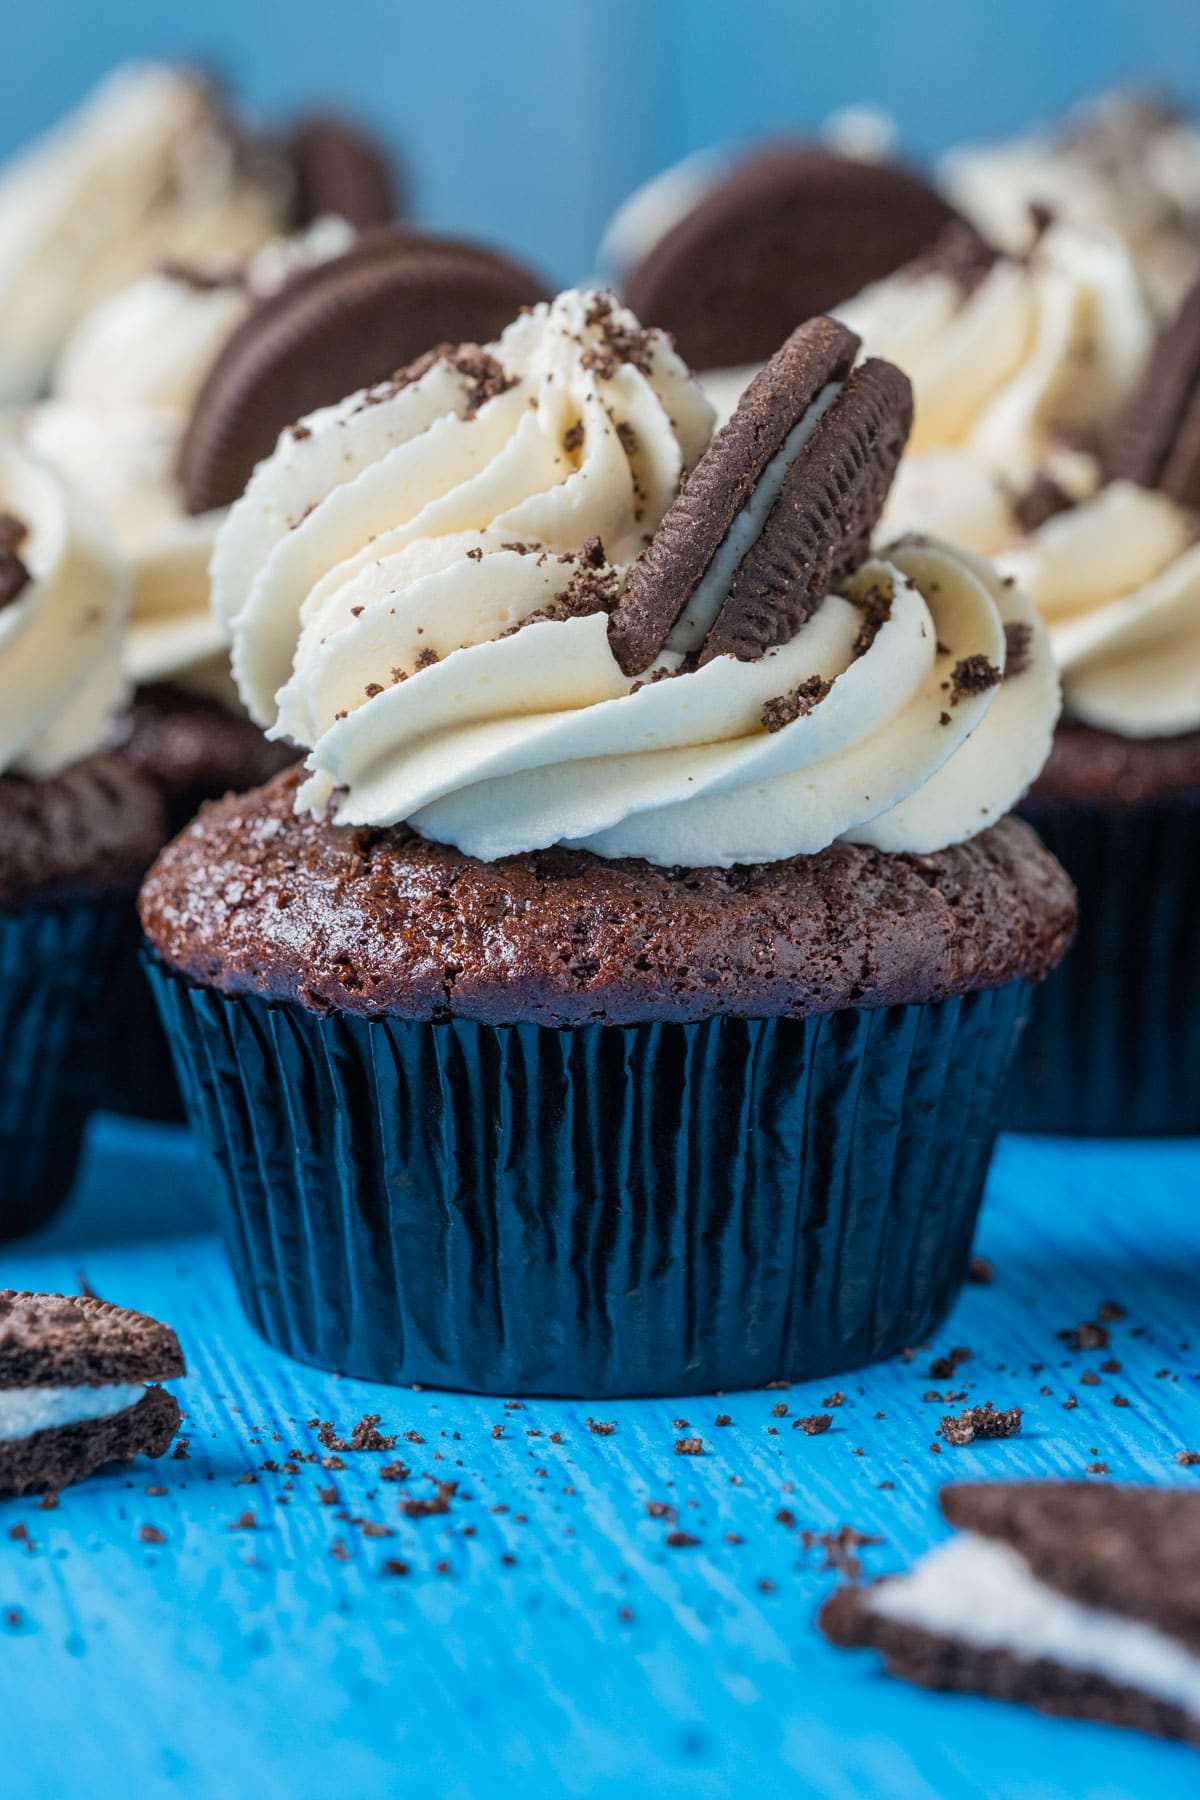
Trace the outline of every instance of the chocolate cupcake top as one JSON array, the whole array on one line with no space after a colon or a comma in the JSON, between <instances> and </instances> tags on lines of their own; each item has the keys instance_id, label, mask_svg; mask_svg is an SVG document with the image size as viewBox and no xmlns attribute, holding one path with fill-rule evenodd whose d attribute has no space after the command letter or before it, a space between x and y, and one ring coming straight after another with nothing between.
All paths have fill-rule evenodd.
<instances>
[{"instance_id":1,"label":"chocolate cupcake top","mask_svg":"<svg viewBox=\"0 0 1200 1800\"><path fill-rule=\"evenodd\" d=\"M1054 651L1062 669L1067 709L1081 723L1128 738L1169 738L1200 729L1200 290L1198 283L1163 334L1119 421L1108 465L1113 478L1092 498L1071 506L1060 495L1014 549L1000 559L1001 566L1026 588L1050 629Z\"/></svg>"},{"instance_id":2,"label":"chocolate cupcake top","mask_svg":"<svg viewBox=\"0 0 1200 1800\"><path fill-rule=\"evenodd\" d=\"M129 582L124 565L99 515L52 470L12 443L0 443L0 774L55 775L101 748L128 695L120 657Z\"/></svg>"},{"instance_id":3,"label":"chocolate cupcake top","mask_svg":"<svg viewBox=\"0 0 1200 1800\"><path fill-rule=\"evenodd\" d=\"M825 318L794 333L711 444L708 409L667 341L602 294L571 292L522 316L494 345L447 351L287 432L223 527L213 565L215 601L230 627L241 694L259 721L310 751L300 804L346 825L410 824L485 861L557 843L661 864L728 865L813 853L841 837L896 850L933 850L974 835L1011 806L1044 761L1057 708L1057 681L1028 602L974 557L941 544L912 539L871 560L867 544L909 428L909 384L886 363L851 369L858 340Z\"/></svg>"},{"instance_id":4,"label":"chocolate cupcake top","mask_svg":"<svg viewBox=\"0 0 1200 1800\"><path fill-rule=\"evenodd\" d=\"M914 440L885 515L885 529L935 531L991 557L1008 547L1048 503L1066 503L1094 493L1102 481L1103 459L1154 343L1154 320L1129 251L1114 235L1051 226L1024 257L993 254L979 238L956 227L941 240L933 253L839 307L837 315L862 337L867 350L895 361L912 378L915 400Z\"/></svg>"}]
</instances>

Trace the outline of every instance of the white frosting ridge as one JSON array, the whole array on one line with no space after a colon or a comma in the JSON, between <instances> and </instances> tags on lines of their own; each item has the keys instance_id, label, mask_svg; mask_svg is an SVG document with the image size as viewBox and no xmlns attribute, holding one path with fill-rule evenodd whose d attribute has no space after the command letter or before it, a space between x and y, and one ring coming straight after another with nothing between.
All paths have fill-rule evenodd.
<instances>
[{"instance_id":1,"label":"white frosting ridge","mask_svg":"<svg viewBox=\"0 0 1200 1800\"><path fill-rule=\"evenodd\" d=\"M734 864L818 851L840 837L920 853L971 837L1010 809L1048 754L1059 694L1047 640L1025 598L972 555L932 541L898 542L822 603L789 642L750 662L723 655L695 669L685 659L706 634L738 562L758 536L787 471L838 390L825 390L773 461L660 657L639 681L624 676L610 651L606 611L572 612L573 582L603 581L614 598L626 566L653 532L708 435L711 413L664 340L651 334L648 371L596 359L605 341L589 295L568 294L520 319L491 350L510 384L471 411L472 375L442 361L398 392L389 386L311 416L300 434L286 433L222 528L213 559L214 600L233 637L235 675L254 717L310 750L299 805L351 825L411 823L425 835L487 860L557 843L667 864ZM1024 672L1002 684L1010 622L1027 638ZM763 707L800 690L795 718L769 731ZM866 611L881 592L892 604L875 633L863 629ZM600 538L608 566L581 565L579 547ZM955 669L967 661L998 679L955 684ZM635 328L628 314L615 314L618 334Z\"/></svg>"},{"instance_id":2,"label":"white frosting ridge","mask_svg":"<svg viewBox=\"0 0 1200 1800\"><path fill-rule=\"evenodd\" d=\"M97 1386L34 1386L0 1390L0 1442L22 1440L41 1431L114 1416L138 1403L147 1391L144 1384L111 1384Z\"/></svg>"},{"instance_id":3,"label":"white frosting ridge","mask_svg":"<svg viewBox=\"0 0 1200 1800\"><path fill-rule=\"evenodd\" d=\"M129 597L128 572L100 516L81 495L68 489L59 474L12 443L0 441L0 512L14 515L28 530L18 552L32 577L12 602L0 609L0 772L14 770L37 776L52 775L101 748L129 694L121 666L121 645Z\"/></svg>"},{"instance_id":4,"label":"white frosting ridge","mask_svg":"<svg viewBox=\"0 0 1200 1800\"><path fill-rule=\"evenodd\" d=\"M1104 442L1148 360L1155 324L1128 250L1114 234L1054 227L1022 262L1001 258L970 292L942 271L899 272L838 309L839 316L864 339L864 351L896 361L914 381L915 416L912 442L884 515L883 530L934 530L985 555L995 555L1013 541L1019 530L1008 500L1041 473L1049 473L1076 498L1097 487L1100 472L1093 458L1069 448L1077 440Z\"/></svg>"},{"instance_id":5,"label":"white frosting ridge","mask_svg":"<svg viewBox=\"0 0 1200 1800\"><path fill-rule=\"evenodd\" d=\"M1181 1709L1200 1719L1200 1659L1184 1643L1137 1619L1075 1601L1039 1580L1026 1560L1011 1545L963 1532L926 1555L909 1573L885 1581L865 1592L866 1604L879 1615L982 1650L1008 1651L1027 1662L1042 1660L1088 1672Z\"/></svg>"},{"instance_id":6,"label":"white frosting ridge","mask_svg":"<svg viewBox=\"0 0 1200 1800\"><path fill-rule=\"evenodd\" d=\"M185 71L164 66L132 64L116 71L67 119L7 164L0 179L0 401L31 397L42 384L54 354L72 324L99 301L167 258L192 262L214 256L241 258L255 250L277 230L288 198L276 170L248 178L203 84Z\"/></svg>"},{"instance_id":7,"label":"white frosting ridge","mask_svg":"<svg viewBox=\"0 0 1200 1800\"><path fill-rule=\"evenodd\" d=\"M1070 713L1085 723L1132 738L1175 735L1200 729L1200 547L1196 520L1165 496L1120 480L1107 485L1094 499L1052 517L1001 560L1001 565L1023 586L1049 626Z\"/></svg>"}]
</instances>

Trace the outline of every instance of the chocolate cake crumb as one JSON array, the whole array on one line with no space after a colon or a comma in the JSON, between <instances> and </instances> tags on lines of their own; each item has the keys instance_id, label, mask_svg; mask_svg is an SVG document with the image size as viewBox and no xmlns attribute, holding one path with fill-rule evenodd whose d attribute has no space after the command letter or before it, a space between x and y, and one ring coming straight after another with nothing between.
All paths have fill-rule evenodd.
<instances>
[{"instance_id":1,"label":"chocolate cake crumb","mask_svg":"<svg viewBox=\"0 0 1200 1800\"><path fill-rule=\"evenodd\" d=\"M1032 661L1033 627L1026 621L1007 621L1004 626L1006 653L1003 677L1005 681L1016 678L1027 671Z\"/></svg>"},{"instance_id":2,"label":"chocolate cake crumb","mask_svg":"<svg viewBox=\"0 0 1200 1800\"><path fill-rule=\"evenodd\" d=\"M674 1548L699 1546L701 1540L686 1531L679 1529L667 1533L664 1540L666 1546Z\"/></svg>"},{"instance_id":3,"label":"chocolate cake crumb","mask_svg":"<svg viewBox=\"0 0 1200 1800\"><path fill-rule=\"evenodd\" d=\"M318 1485L316 1491L321 1505L326 1506L339 1505L338 1489L332 1485L327 1487Z\"/></svg>"},{"instance_id":4,"label":"chocolate cake crumb","mask_svg":"<svg viewBox=\"0 0 1200 1800\"><path fill-rule=\"evenodd\" d=\"M381 1567L383 1573L391 1577L404 1577L410 1573L410 1564L400 1559L388 1558L383 1561Z\"/></svg>"},{"instance_id":5,"label":"chocolate cake crumb","mask_svg":"<svg viewBox=\"0 0 1200 1800\"><path fill-rule=\"evenodd\" d=\"M846 1396L844 1392L839 1390L825 1396L822 1402L822 1406L826 1408L834 1408L842 1406L845 1402Z\"/></svg>"},{"instance_id":6,"label":"chocolate cake crumb","mask_svg":"<svg viewBox=\"0 0 1200 1800\"><path fill-rule=\"evenodd\" d=\"M659 1518L674 1521L677 1516L676 1508L669 1503L653 1500L646 1502L646 1513L653 1518Z\"/></svg>"},{"instance_id":7,"label":"chocolate cake crumb","mask_svg":"<svg viewBox=\"0 0 1200 1800\"><path fill-rule=\"evenodd\" d=\"M16 601L32 578L28 568L18 553L28 534L28 527L12 513L2 512L0 516L0 612Z\"/></svg>"},{"instance_id":8,"label":"chocolate cake crumb","mask_svg":"<svg viewBox=\"0 0 1200 1800\"><path fill-rule=\"evenodd\" d=\"M715 1416L714 1424L719 1427L727 1427L732 1425L732 1420L731 1415L725 1414L719 1414Z\"/></svg>"},{"instance_id":9,"label":"chocolate cake crumb","mask_svg":"<svg viewBox=\"0 0 1200 1800\"><path fill-rule=\"evenodd\" d=\"M188 1460L190 1456L190 1438L182 1435L178 1440L172 1452L173 1460Z\"/></svg>"},{"instance_id":10,"label":"chocolate cake crumb","mask_svg":"<svg viewBox=\"0 0 1200 1800\"><path fill-rule=\"evenodd\" d=\"M805 1435L813 1436L824 1434L831 1426L833 1422L832 1414L826 1412L802 1417L797 1419L793 1422L793 1429L801 1429Z\"/></svg>"},{"instance_id":11,"label":"chocolate cake crumb","mask_svg":"<svg viewBox=\"0 0 1200 1800\"><path fill-rule=\"evenodd\" d=\"M969 1348L962 1346L952 1347L946 1356L937 1358L931 1363L929 1372L932 1377L941 1380L952 1379L959 1365L964 1362L972 1359L973 1354Z\"/></svg>"},{"instance_id":12,"label":"chocolate cake crumb","mask_svg":"<svg viewBox=\"0 0 1200 1800\"><path fill-rule=\"evenodd\" d=\"M864 1533L844 1523L835 1531L816 1532L808 1530L800 1531L800 1540L806 1552L818 1547L824 1551L825 1559L820 1571L836 1570L854 1581L862 1572L862 1564L857 1552L861 1547L883 1543L884 1539L881 1535Z\"/></svg>"},{"instance_id":13,"label":"chocolate cake crumb","mask_svg":"<svg viewBox=\"0 0 1200 1800\"><path fill-rule=\"evenodd\" d=\"M605 1436L612 1435L616 1430L616 1421L607 1422L594 1419L589 1416L586 1421L587 1429L595 1435Z\"/></svg>"},{"instance_id":14,"label":"chocolate cake crumb","mask_svg":"<svg viewBox=\"0 0 1200 1800\"><path fill-rule=\"evenodd\" d=\"M1023 532L1032 533L1049 519L1071 508L1074 503L1071 496L1045 472L1039 472L1025 489L1011 497L1009 505L1015 524Z\"/></svg>"},{"instance_id":15,"label":"chocolate cake crumb","mask_svg":"<svg viewBox=\"0 0 1200 1800\"><path fill-rule=\"evenodd\" d=\"M160 1545L167 1542L166 1534L159 1528L149 1524L141 1526L139 1533L139 1540L145 1544Z\"/></svg>"},{"instance_id":16,"label":"chocolate cake crumb","mask_svg":"<svg viewBox=\"0 0 1200 1800\"><path fill-rule=\"evenodd\" d=\"M1112 1405L1119 1408L1128 1408L1131 1404L1128 1398L1120 1394L1114 1394L1111 1400Z\"/></svg>"},{"instance_id":17,"label":"chocolate cake crumb","mask_svg":"<svg viewBox=\"0 0 1200 1800\"><path fill-rule=\"evenodd\" d=\"M1072 1351L1082 1351L1108 1348L1110 1344L1110 1334L1104 1325L1091 1321L1085 1321L1081 1325L1061 1330L1055 1334L1066 1343Z\"/></svg>"},{"instance_id":18,"label":"chocolate cake crumb","mask_svg":"<svg viewBox=\"0 0 1200 1800\"><path fill-rule=\"evenodd\" d=\"M1185 1467L1200 1466L1200 1451L1181 1450L1176 1453L1175 1458L1178 1465Z\"/></svg>"},{"instance_id":19,"label":"chocolate cake crumb","mask_svg":"<svg viewBox=\"0 0 1200 1800\"><path fill-rule=\"evenodd\" d=\"M584 441L585 431L583 420L579 418L571 425L564 434L562 442L564 450L572 454L581 447Z\"/></svg>"},{"instance_id":20,"label":"chocolate cake crumb","mask_svg":"<svg viewBox=\"0 0 1200 1800\"><path fill-rule=\"evenodd\" d=\"M1124 1321L1127 1315L1124 1307L1114 1301L1105 1301L1100 1304L1097 1310L1097 1317L1106 1324Z\"/></svg>"},{"instance_id":21,"label":"chocolate cake crumb","mask_svg":"<svg viewBox=\"0 0 1200 1800\"><path fill-rule=\"evenodd\" d=\"M879 631L891 616L894 596L890 590L877 585L873 585L860 593L854 593L848 596L862 615L862 621L851 652L853 657L860 657L870 649Z\"/></svg>"},{"instance_id":22,"label":"chocolate cake crumb","mask_svg":"<svg viewBox=\"0 0 1200 1800\"><path fill-rule=\"evenodd\" d=\"M959 1415L944 1415L938 1432L948 1445L960 1447L977 1440L1011 1437L1017 1435L1021 1428L1023 1412L1020 1407L997 1411L990 1400L984 1405L969 1408Z\"/></svg>"},{"instance_id":23,"label":"chocolate cake crumb","mask_svg":"<svg viewBox=\"0 0 1200 1800\"><path fill-rule=\"evenodd\" d=\"M834 683L817 675L812 675L788 694L769 699L762 704L760 711L761 723L769 733L774 733L808 713L828 695Z\"/></svg>"},{"instance_id":24,"label":"chocolate cake crumb","mask_svg":"<svg viewBox=\"0 0 1200 1800\"><path fill-rule=\"evenodd\" d=\"M682 1437L676 1439L674 1449L676 1455L698 1456L704 1454L703 1440L698 1437Z\"/></svg>"},{"instance_id":25,"label":"chocolate cake crumb","mask_svg":"<svg viewBox=\"0 0 1200 1800\"><path fill-rule=\"evenodd\" d=\"M951 706L955 706L967 695L985 692L1001 681L1001 672L980 652L961 659L954 665L951 677Z\"/></svg>"},{"instance_id":26,"label":"chocolate cake crumb","mask_svg":"<svg viewBox=\"0 0 1200 1800\"><path fill-rule=\"evenodd\" d=\"M1107 1463L1103 1461L1096 1461L1086 1465L1086 1474L1107 1475L1109 1472L1109 1467Z\"/></svg>"},{"instance_id":27,"label":"chocolate cake crumb","mask_svg":"<svg viewBox=\"0 0 1200 1800\"><path fill-rule=\"evenodd\" d=\"M969 1283L977 1285L990 1285L995 1279L994 1265L986 1258L982 1256L973 1256L970 1260L968 1267L967 1278Z\"/></svg>"},{"instance_id":28,"label":"chocolate cake crumb","mask_svg":"<svg viewBox=\"0 0 1200 1800\"><path fill-rule=\"evenodd\" d=\"M241 1513L236 1520L229 1525L229 1530L253 1530L258 1528L258 1522L254 1512L248 1510Z\"/></svg>"}]
</instances>

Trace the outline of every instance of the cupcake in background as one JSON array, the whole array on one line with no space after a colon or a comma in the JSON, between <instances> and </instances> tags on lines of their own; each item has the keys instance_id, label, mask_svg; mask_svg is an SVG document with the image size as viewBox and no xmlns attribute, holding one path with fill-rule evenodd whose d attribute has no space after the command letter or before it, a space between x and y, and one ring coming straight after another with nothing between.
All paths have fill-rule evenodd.
<instances>
[{"instance_id":1,"label":"cupcake in background","mask_svg":"<svg viewBox=\"0 0 1200 1800\"><path fill-rule=\"evenodd\" d=\"M274 140L243 125L219 87L192 69L162 64L130 64L108 76L71 115L0 168L0 405L40 394L60 347L76 324L101 301L166 263L199 268L238 265L282 232L307 224L322 213L337 211L359 227L392 218L396 192L387 156L364 132L351 124L322 113L297 122L287 138Z\"/></svg>"},{"instance_id":2,"label":"cupcake in background","mask_svg":"<svg viewBox=\"0 0 1200 1800\"><path fill-rule=\"evenodd\" d=\"M1111 229L1127 244L1159 314L1170 316L1200 269L1200 122L1164 97L1116 89L1085 101L1059 123L990 145L959 147L944 158L940 171L945 192L988 239L1016 255L1029 250L1046 215L1074 227Z\"/></svg>"},{"instance_id":3,"label":"cupcake in background","mask_svg":"<svg viewBox=\"0 0 1200 1800\"><path fill-rule=\"evenodd\" d=\"M897 361L913 381L915 413L912 443L884 516L884 531L931 530L989 557L1006 550L1048 508L1096 493L1122 411L1144 371L1155 337L1155 324L1131 254L1116 235L1052 225L1024 257L995 252L969 227L955 226L944 235L932 253L838 306L836 314L861 336L868 351Z\"/></svg>"},{"instance_id":4,"label":"cupcake in background","mask_svg":"<svg viewBox=\"0 0 1200 1800\"><path fill-rule=\"evenodd\" d=\"M335 399L364 379L390 374L398 344L404 357L426 349L449 332L489 335L543 291L536 279L491 251L390 226L356 234L346 221L329 215L300 234L270 242L242 266L172 267L150 275L100 305L78 325L56 365L52 397L24 413L23 439L99 504L132 568L132 597L122 654L133 697L117 734L122 756L164 794L170 834L182 828L204 801L261 784L295 757L290 745L270 742L243 710L230 674L228 636L210 606L209 562L224 510L299 406ZM123 1046L106 1099L115 1110L164 1119L180 1116L177 1092L155 1012L136 961L137 927L131 911L126 976L112 1011L114 1038ZM340 326L336 347L315 361L307 357L308 318L313 311ZM219 431L210 429L214 395L221 407Z\"/></svg>"},{"instance_id":5,"label":"cupcake in background","mask_svg":"<svg viewBox=\"0 0 1200 1800\"><path fill-rule=\"evenodd\" d=\"M868 548L912 419L908 380L824 317L794 331L715 439L708 404L668 339L602 293L570 292L524 313L493 344L446 349L286 431L221 527L213 591L246 709L308 756L261 791L208 807L160 858L141 896L154 980L192 1116L224 1175L230 1253L246 1308L269 1340L303 1359L380 1379L510 1392L689 1392L842 1369L922 1340L949 1306L965 1268L1003 1089L1030 988L1061 956L1074 926L1071 886L1026 825L1004 815L1042 767L1059 704L1045 635L1021 594L971 554L925 539Z\"/></svg>"},{"instance_id":6,"label":"cupcake in background","mask_svg":"<svg viewBox=\"0 0 1200 1800\"><path fill-rule=\"evenodd\" d=\"M31 1229L51 1215L70 1186L86 1119L100 1083L106 1044L106 1011L121 952L123 927L141 875L163 841L165 826L158 790L125 761L104 751L128 696L121 655L128 595L127 570L99 514L52 469L9 441L0 444L0 1063L0 1238Z\"/></svg>"},{"instance_id":7,"label":"cupcake in background","mask_svg":"<svg viewBox=\"0 0 1200 1800\"><path fill-rule=\"evenodd\" d=\"M1094 497L1052 512L1000 560L1000 567L1025 588L1047 625L1064 684L1065 715L1049 762L1024 809L1072 875L1081 893L1081 927L1077 947L1041 995L1017 1071L1012 1122L1027 1129L1099 1133L1200 1133L1200 966L1196 954L1196 920L1200 912L1200 290L1196 286L1163 336L1120 424L1108 460L1109 479Z\"/></svg>"},{"instance_id":8,"label":"cupcake in background","mask_svg":"<svg viewBox=\"0 0 1200 1800\"><path fill-rule=\"evenodd\" d=\"M839 300L915 259L957 215L926 181L891 159L894 135L884 117L859 107L831 121L823 140L787 139L739 154L717 151L701 152L659 176L628 199L608 228L599 256L602 272L644 322L672 332L681 354L698 373L723 422L748 382L800 321L832 308Z\"/></svg>"}]
</instances>

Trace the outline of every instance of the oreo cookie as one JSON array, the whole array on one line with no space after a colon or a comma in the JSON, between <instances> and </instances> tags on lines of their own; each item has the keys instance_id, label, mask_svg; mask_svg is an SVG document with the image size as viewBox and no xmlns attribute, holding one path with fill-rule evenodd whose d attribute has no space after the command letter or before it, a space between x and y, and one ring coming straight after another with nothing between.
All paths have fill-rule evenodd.
<instances>
[{"instance_id":1,"label":"oreo cookie","mask_svg":"<svg viewBox=\"0 0 1200 1800\"><path fill-rule=\"evenodd\" d=\"M1026 1703L1044 1712L1130 1726L1200 1744L1200 1492L1044 1481L955 1485L942 1490L941 1509L961 1534L935 1549L909 1574L839 1591L823 1606L819 1622L826 1635L841 1646L869 1646L883 1652L889 1673L926 1687L969 1692Z\"/></svg>"},{"instance_id":2,"label":"oreo cookie","mask_svg":"<svg viewBox=\"0 0 1200 1800\"><path fill-rule=\"evenodd\" d=\"M660 237L624 282L623 296L645 325L672 331L685 361L699 370L763 363L799 321L828 310L920 256L959 215L925 180L901 167L841 157L802 141L774 145L736 163L724 177L708 186L698 203Z\"/></svg>"},{"instance_id":3,"label":"oreo cookie","mask_svg":"<svg viewBox=\"0 0 1200 1800\"><path fill-rule=\"evenodd\" d=\"M199 513L231 504L241 494L256 464L271 452L283 427L306 414L382 380L440 342L491 341L525 307L548 297L542 282L519 264L480 246L393 226L365 233L345 255L304 271L258 305L228 341L202 385L181 445L178 471L188 512Z\"/></svg>"},{"instance_id":4,"label":"oreo cookie","mask_svg":"<svg viewBox=\"0 0 1200 1800\"><path fill-rule=\"evenodd\" d=\"M359 127L333 113L312 113L297 121L284 147L295 180L294 222L300 228L325 215L338 215L361 231L398 217L401 207L391 160L384 148Z\"/></svg>"},{"instance_id":5,"label":"oreo cookie","mask_svg":"<svg viewBox=\"0 0 1200 1800\"><path fill-rule=\"evenodd\" d=\"M1175 319L1162 333L1141 381L1130 400L1117 430L1109 460L1110 477L1127 479L1149 489L1158 489L1184 507L1200 509L1200 285L1198 281L1187 294Z\"/></svg>"},{"instance_id":6,"label":"oreo cookie","mask_svg":"<svg viewBox=\"0 0 1200 1800\"><path fill-rule=\"evenodd\" d=\"M0 1292L0 1493L54 1491L80 1480L105 1463L165 1454L177 1429L181 1414L175 1397L154 1383L184 1375L186 1366L174 1331L148 1316L89 1297L7 1291Z\"/></svg>"},{"instance_id":7,"label":"oreo cookie","mask_svg":"<svg viewBox=\"0 0 1200 1800\"><path fill-rule=\"evenodd\" d=\"M797 328L746 390L733 415L699 460L644 553L632 567L610 622L610 645L625 674L641 674L667 646L695 656L702 663L724 653L749 661L791 638L830 588L863 562L912 424L912 387L900 370L875 358L854 367L860 339L837 320L820 316Z\"/></svg>"}]
</instances>

